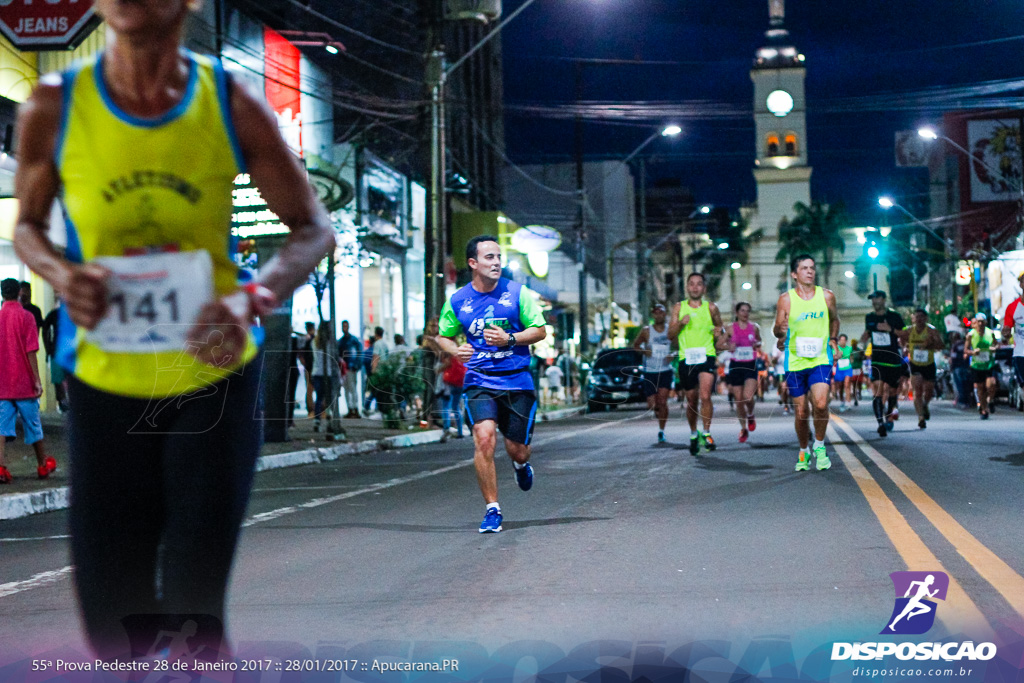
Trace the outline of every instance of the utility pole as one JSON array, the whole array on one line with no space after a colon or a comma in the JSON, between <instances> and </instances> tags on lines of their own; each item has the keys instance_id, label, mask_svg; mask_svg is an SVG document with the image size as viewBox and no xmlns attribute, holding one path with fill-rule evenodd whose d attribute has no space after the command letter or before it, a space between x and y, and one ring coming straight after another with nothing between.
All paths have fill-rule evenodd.
<instances>
[{"instance_id":1,"label":"utility pole","mask_svg":"<svg viewBox=\"0 0 1024 683\"><path fill-rule=\"evenodd\" d=\"M583 123L581 115L577 113L575 117L575 153L578 209L577 226L577 236L579 303L580 344L579 349L581 359L589 352L589 337L586 260L586 217L583 154ZM575 66L575 79L576 101L581 103L583 96L583 62L577 62Z\"/></svg>"},{"instance_id":2,"label":"utility pole","mask_svg":"<svg viewBox=\"0 0 1024 683\"><path fill-rule=\"evenodd\" d=\"M440 46L428 57L427 82L431 89L431 169L428 230L425 235L425 263L426 289L425 316L427 321L439 316L441 307L440 297L443 293L443 280L446 234L447 203L445 193L446 157L446 117L444 96L447 70L444 48Z\"/></svg>"},{"instance_id":3,"label":"utility pole","mask_svg":"<svg viewBox=\"0 0 1024 683\"><path fill-rule=\"evenodd\" d=\"M641 239L636 253L637 265L637 281L638 285L637 300L641 319L645 320L650 308L648 300L648 271L646 267L647 239L647 198L646 175L646 160L641 157L639 161L640 177L640 235Z\"/></svg>"}]
</instances>

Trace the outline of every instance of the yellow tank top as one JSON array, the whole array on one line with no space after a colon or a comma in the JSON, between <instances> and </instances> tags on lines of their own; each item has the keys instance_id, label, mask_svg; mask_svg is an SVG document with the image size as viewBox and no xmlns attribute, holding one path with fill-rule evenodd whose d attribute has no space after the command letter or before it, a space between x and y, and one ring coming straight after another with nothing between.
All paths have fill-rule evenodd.
<instances>
[{"instance_id":1,"label":"yellow tank top","mask_svg":"<svg viewBox=\"0 0 1024 683\"><path fill-rule=\"evenodd\" d=\"M710 311L709 301L702 301L698 308L690 307L688 301L684 301L680 307L679 320L689 315L691 320L682 328L679 337L679 349L680 357L685 357L686 349L704 348L707 358L716 357L714 333L714 324Z\"/></svg>"},{"instance_id":2,"label":"yellow tank top","mask_svg":"<svg viewBox=\"0 0 1024 683\"><path fill-rule=\"evenodd\" d=\"M923 331L918 333L915 326L910 327L908 342L908 351L911 364L919 366L924 366L934 364L934 350L927 349L927 359L923 361L921 352L925 351L924 347L929 339L929 331L934 328L930 325L926 325Z\"/></svg>"},{"instance_id":3,"label":"yellow tank top","mask_svg":"<svg viewBox=\"0 0 1024 683\"><path fill-rule=\"evenodd\" d=\"M809 300L802 299L794 288L789 290L790 302L789 328L787 334L785 361L786 372L805 370L832 363L832 351L828 343L829 339L830 323L823 287L817 286L813 297Z\"/></svg>"},{"instance_id":4,"label":"yellow tank top","mask_svg":"<svg viewBox=\"0 0 1024 683\"><path fill-rule=\"evenodd\" d=\"M55 159L63 186L62 197L68 231L67 259L85 263L102 256L130 256L148 253L207 251L212 261L213 291L218 297L238 287L238 268L232 259L235 241L230 234L233 180L245 167L230 117L228 81L220 61L186 52L189 63L189 78L182 101L158 119L139 119L120 110L109 95L103 79L102 55L77 65L63 75L63 112ZM258 349L252 334L243 357L226 367L215 368L194 359L184 351L137 353L107 352L85 338L85 331L78 329L64 313L60 321L57 358L59 364L87 384L106 392L141 398L173 396L188 393L223 379L256 355Z\"/></svg>"}]
</instances>

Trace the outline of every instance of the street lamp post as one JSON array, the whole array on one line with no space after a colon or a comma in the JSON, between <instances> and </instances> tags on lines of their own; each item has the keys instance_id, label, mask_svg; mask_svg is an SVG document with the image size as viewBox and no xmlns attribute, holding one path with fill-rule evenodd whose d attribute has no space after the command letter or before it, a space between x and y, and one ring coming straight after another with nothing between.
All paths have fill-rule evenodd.
<instances>
[{"instance_id":1,"label":"street lamp post","mask_svg":"<svg viewBox=\"0 0 1024 683\"><path fill-rule=\"evenodd\" d=\"M922 228L928 233L940 241L943 245L944 260L948 266L952 261L952 256L949 251L952 245L952 240L945 236L941 235L900 204L896 202L890 197L883 196L878 198L878 204L884 209L896 208L909 218L917 225ZM957 301L955 279L952 286L952 300L955 309ZM917 302L917 284L915 280L914 296L915 306ZM916 265L914 273L916 278Z\"/></svg>"},{"instance_id":2,"label":"street lamp post","mask_svg":"<svg viewBox=\"0 0 1024 683\"><path fill-rule=\"evenodd\" d=\"M431 168L430 201L431 234L427 234L427 243L433 246L426 266L427 276L426 317L430 319L437 316L440 310L443 288L447 230L447 213L445 203L446 184L445 180L447 147L446 132L446 85L450 76L473 55L500 33L503 28L537 0L528 0L503 20L492 30L451 65L447 65L443 48L432 52L428 61L427 83L431 88Z\"/></svg>"},{"instance_id":3,"label":"street lamp post","mask_svg":"<svg viewBox=\"0 0 1024 683\"><path fill-rule=\"evenodd\" d=\"M627 244L640 241L646 239L646 166L641 159L641 202L640 206L641 216L641 235L621 242L611 247L607 257L607 272L609 291L610 312L612 328L616 328L618 321L614 308L615 304L614 287L614 272L613 263L615 250ZM620 163L626 166L648 146L660 137L676 137L683 131L678 125L670 124L654 132L625 157ZM643 298L638 285L638 304L641 308L641 315L645 314L643 307ZM645 276L640 265L641 271L638 275L638 284L644 282ZM642 262L642 255L645 251L637 249L638 265ZM611 174L610 171L605 177Z\"/></svg>"}]
</instances>

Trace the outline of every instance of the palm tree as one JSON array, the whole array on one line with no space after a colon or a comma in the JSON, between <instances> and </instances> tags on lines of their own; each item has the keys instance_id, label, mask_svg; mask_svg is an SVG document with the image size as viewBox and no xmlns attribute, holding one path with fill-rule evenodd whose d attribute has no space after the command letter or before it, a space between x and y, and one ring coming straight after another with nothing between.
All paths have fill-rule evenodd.
<instances>
[{"instance_id":1,"label":"palm tree","mask_svg":"<svg viewBox=\"0 0 1024 683\"><path fill-rule=\"evenodd\" d=\"M829 282L831 269L835 252L844 253L846 244L841 231L847 227L848 217L843 203L827 204L814 200L810 206L798 201L794 206L795 217L791 220L783 218L779 225L779 236L780 248L776 256L776 261L785 263L798 254L807 253L821 259L825 274L824 282Z\"/></svg>"},{"instance_id":2,"label":"palm tree","mask_svg":"<svg viewBox=\"0 0 1024 683\"><path fill-rule=\"evenodd\" d=\"M748 222L742 215L728 215L726 220L721 221L714 232L713 242L711 246L698 249L687 257L690 262L701 265L701 269L707 277L709 298L718 298L721 283L732 262L747 262L750 246L763 238L763 229L748 232ZM724 243L729 245L727 249L720 248Z\"/></svg>"}]
</instances>

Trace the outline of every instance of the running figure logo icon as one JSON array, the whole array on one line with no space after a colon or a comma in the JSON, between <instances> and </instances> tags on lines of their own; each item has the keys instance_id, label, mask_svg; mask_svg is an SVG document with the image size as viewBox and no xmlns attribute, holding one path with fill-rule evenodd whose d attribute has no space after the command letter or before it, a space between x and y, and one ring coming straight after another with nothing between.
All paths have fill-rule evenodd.
<instances>
[{"instance_id":1,"label":"running figure logo icon","mask_svg":"<svg viewBox=\"0 0 1024 683\"><path fill-rule=\"evenodd\" d=\"M946 600L949 582L948 575L943 572L902 571L889 574L896 593L895 606L886 626L880 634L918 635L926 633L933 625L935 619L937 604L934 600Z\"/></svg>"}]
</instances>

